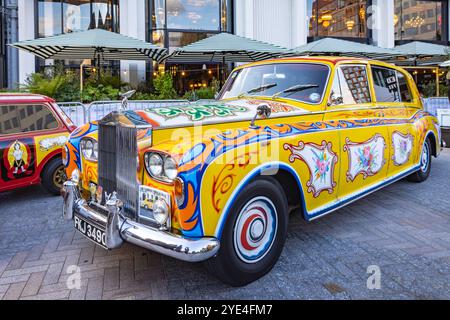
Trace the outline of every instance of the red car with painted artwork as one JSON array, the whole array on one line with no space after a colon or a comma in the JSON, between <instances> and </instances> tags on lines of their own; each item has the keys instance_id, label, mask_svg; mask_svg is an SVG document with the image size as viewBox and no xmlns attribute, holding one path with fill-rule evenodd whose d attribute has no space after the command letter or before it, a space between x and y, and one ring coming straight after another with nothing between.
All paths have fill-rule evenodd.
<instances>
[{"instance_id":1,"label":"red car with painted artwork","mask_svg":"<svg viewBox=\"0 0 450 320\"><path fill-rule=\"evenodd\" d=\"M41 183L51 193L58 195L65 179L65 174L61 156L63 147L71 131L75 129L74 124L58 106L53 99L41 95L21 94L0 94L0 192L6 191Z\"/></svg>"}]
</instances>

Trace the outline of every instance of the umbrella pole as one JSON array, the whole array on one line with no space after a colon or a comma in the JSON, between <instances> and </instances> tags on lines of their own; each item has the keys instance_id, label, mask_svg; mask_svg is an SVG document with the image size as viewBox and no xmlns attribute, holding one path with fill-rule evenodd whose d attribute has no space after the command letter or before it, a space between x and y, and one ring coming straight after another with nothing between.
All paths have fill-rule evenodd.
<instances>
[{"instance_id":1,"label":"umbrella pole","mask_svg":"<svg viewBox=\"0 0 450 320\"><path fill-rule=\"evenodd\" d=\"M225 67L226 69L225 64L225 55L223 52L222 57L222 87L225 83Z\"/></svg>"},{"instance_id":2,"label":"umbrella pole","mask_svg":"<svg viewBox=\"0 0 450 320\"><path fill-rule=\"evenodd\" d=\"M102 52L98 51L97 56L97 81L99 85L101 81L101 74L100 76L101 68L101 60L100 62L101 57L101 53Z\"/></svg>"}]
</instances>

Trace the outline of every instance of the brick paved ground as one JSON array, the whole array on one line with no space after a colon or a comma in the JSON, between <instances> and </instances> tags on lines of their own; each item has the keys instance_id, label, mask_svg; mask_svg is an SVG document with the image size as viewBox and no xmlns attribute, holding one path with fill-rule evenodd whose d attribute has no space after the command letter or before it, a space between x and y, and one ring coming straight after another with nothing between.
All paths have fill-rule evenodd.
<instances>
[{"instance_id":1,"label":"brick paved ground","mask_svg":"<svg viewBox=\"0 0 450 320\"><path fill-rule=\"evenodd\" d=\"M426 183L418 184L401 181L329 216L307 224L297 216L292 216L286 246L279 262L267 276L243 288L230 288L206 273L202 264L188 264L150 252L131 245L109 252L95 246L74 232L71 223L61 219L61 199L47 195L39 186L0 195L0 299L168 299L189 298L212 299L218 298L255 299L364 299L376 298L391 299L450 299L450 150L448 150L434 163L431 177ZM379 265L382 273L380 290L368 290L366 286L368 265ZM81 270L81 289L69 290L66 285L69 265L78 265Z\"/></svg>"}]
</instances>

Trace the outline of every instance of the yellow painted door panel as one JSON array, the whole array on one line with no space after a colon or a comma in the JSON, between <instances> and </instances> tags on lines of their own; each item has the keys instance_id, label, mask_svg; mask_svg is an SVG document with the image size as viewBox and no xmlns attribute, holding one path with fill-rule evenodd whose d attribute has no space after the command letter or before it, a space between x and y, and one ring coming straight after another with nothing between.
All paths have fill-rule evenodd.
<instances>
[{"instance_id":1,"label":"yellow painted door panel","mask_svg":"<svg viewBox=\"0 0 450 320\"><path fill-rule=\"evenodd\" d=\"M382 123L384 113L384 109L367 107L356 110L351 108L327 113L325 116L326 121L347 121L347 128L339 129L340 141L340 150L342 153L340 164L340 169L338 193L340 199L363 192L367 188L380 182L386 178L388 170L389 158L389 138L387 126ZM360 125L368 121L373 123L369 126Z\"/></svg>"}]
</instances>

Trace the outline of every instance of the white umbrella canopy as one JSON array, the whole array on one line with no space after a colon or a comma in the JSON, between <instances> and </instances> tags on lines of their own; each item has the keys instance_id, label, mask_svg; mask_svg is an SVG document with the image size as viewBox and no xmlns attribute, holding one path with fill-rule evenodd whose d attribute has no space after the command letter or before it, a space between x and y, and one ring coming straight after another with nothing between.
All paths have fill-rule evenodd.
<instances>
[{"instance_id":1,"label":"white umbrella canopy","mask_svg":"<svg viewBox=\"0 0 450 320\"><path fill-rule=\"evenodd\" d=\"M91 29L91 30L75 32L48 37L22 41L10 44L10 46L29 52L43 59L98 59L99 57L104 60L154 60L159 61L165 56L167 49L159 47L147 42L120 34L100 29Z\"/></svg>"},{"instance_id":2,"label":"white umbrella canopy","mask_svg":"<svg viewBox=\"0 0 450 320\"><path fill-rule=\"evenodd\" d=\"M441 45L419 41L414 41L409 43L401 45L396 46L395 49L403 53L408 59L400 62L405 63L409 62L417 65L436 65L443 61L447 59L450 53L448 46Z\"/></svg>"},{"instance_id":3,"label":"white umbrella canopy","mask_svg":"<svg viewBox=\"0 0 450 320\"><path fill-rule=\"evenodd\" d=\"M264 42L251 39L228 33L220 33L204 39L203 39L180 48L175 49L173 53L165 58L169 62L197 63L210 62L222 63L235 62L253 62L277 57L286 52L286 48Z\"/></svg>"},{"instance_id":4,"label":"white umbrella canopy","mask_svg":"<svg viewBox=\"0 0 450 320\"><path fill-rule=\"evenodd\" d=\"M345 40L333 38L324 38L311 42L288 51L284 56L305 55L334 55L361 58L368 58L384 60L391 59L395 57L403 56L405 54L393 49L383 48L376 46Z\"/></svg>"}]
</instances>

